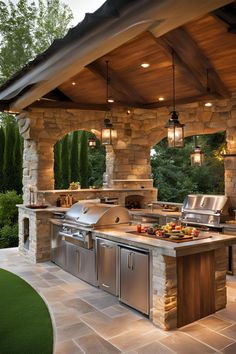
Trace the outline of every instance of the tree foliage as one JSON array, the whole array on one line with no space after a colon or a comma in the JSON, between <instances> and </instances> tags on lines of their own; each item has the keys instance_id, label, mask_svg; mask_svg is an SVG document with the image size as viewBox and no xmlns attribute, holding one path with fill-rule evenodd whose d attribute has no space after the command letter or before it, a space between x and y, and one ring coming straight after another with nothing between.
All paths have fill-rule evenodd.
<instances>
[{"instance_id":1,"label":"tree foliage","mask_svg":"<svg viewBox=\"0 0 236 354\"><path fill-rule=\"evenodd\" d=\"M70 159L71 180L72 182L76 182L79 181L79 175L80 177L79 170L79 133L78 131L74 131L72 134L71 150Z\"/></svg>"},{"instance_id":2,"label":"tree foliage","mask_svg":"<svg viewBox=\"0 0 236 354\"><path fill-rule=\"evenodd\" d=\"M14 167L14 162L15 160L14 155L15 135L15 124L12 122L8 122L5 129L5 138L4 159L4 189L7 190L13 189L12 186L14 186L15 180L14 173L13 175Z\"/></svg>"},{"instance_id":3,"label":"tree foliage","mask_svg":"<svg viewBox=\"0 0 236 354\"><path fill-rule=\"evenodd\" d=\"M61 141L58 141L54 146L54 175L55 185L55 189L60 189L61 183L61 170L62 172L61 165Z\"/></svg>"},{"instance_id":4,"label":"tree foliage","mask_svg":"<svg viewBox=\"0 0 236 354\"><path fill-rule=\"evenodd\" d=\"M158 189L158 199L166 201L182 202L185 196L190 193L217 194L224 194L224 165L223 160L220 156L219 152L225 142L225 137L224 133L218 133L213 135L199 136L198 142L205 154L205 162L203 166L199 167L191 166L190 159L190 155L194 147L194 143L192 138L185 138L185 147L181 149L173 149L167 147L167 140L165 139L154 147L155 153L151 159L152 171L154 180L154 184Z\"/></svg>"},{"instance_id":5,"label":"tree foliage","mask_svg":"<svg viewBox=\"0 0 236 354\"><path fill-rule=\"evenodd\" d=\"M4 165L4 153L5 141L5 137L4 130L2 126L0 126L0 191L4 190L3 189L4 177L4 171L3 173Z\"/></svg>"},{"instance_id":6,"label":"tree foliage","mask_svg":"<svg viewBox=\"0 0 236 354\"><path fill-rule=\"evenodd\" d=\"M18 194L22 194L22 179L23 175L22 166L22 154L23 150L22 146L23 144L23 140L20 134L17 123L16 125L15 123L15 135L14 154L14 167L12 172L14 177L14 189Z\"/></svg>"},{"instance_id":7,"label":"tree foliage","mask_svg":"<svg viewBox=\"0 0 236 354\"><path fill-rule=\"evenodd\" d=\"M61 174L62 177L61 186L63 189L67 189L69 187L70 179L70 175L69 156L69 134L65 135L62 141L61 156L61 161L62 165Z\"/></svg>"},{"instance_id":8,"label":"tree foliage","mask_svg":"<svg viewBox=\"0 0 236 354\"><path fill-rule=\"evenodd\" d=\"M81 132L80 141L80 182L81 188L88 188L89 186L89 177L88 173L89 169L88 162L88 142L87 133L84 131Z\"/></svg>"},{"instance_id":9,"label":"tree foliage","mask_svg":"<svg viewBox=\"0 0 236 354\"><path fill-rule=\"evenodd\" d=\"M1 37L0 48L0 84L5 81L17 71L21 68L38 54L47 49L54 39L62 37L68 29L68 25L73 18L72 13L68 6L64 4L59 0L46 0L48 1L39 0L37 7L34 1L20 0L16 3L10 0L6 3L0 0L0 33Z\"/></svg>"}]
</instances>

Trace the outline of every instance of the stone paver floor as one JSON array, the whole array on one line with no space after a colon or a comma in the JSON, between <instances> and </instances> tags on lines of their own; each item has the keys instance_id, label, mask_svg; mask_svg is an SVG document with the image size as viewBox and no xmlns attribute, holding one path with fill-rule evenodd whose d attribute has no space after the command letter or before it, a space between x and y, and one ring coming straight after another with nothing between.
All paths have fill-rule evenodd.
<instances>
[{"instance_id":1,"label":"stone paver floor","mask_svg":"<svg viewBox=\"0 0 236 354\"><path fill-rule=\"evenodd\" d=\"M102 354L124 353L129 354L169 354L174 353L189 354L220 353L231 354L236 353L236 277L228 277L228 303L226 308L216 313L177 330L166 332L154 326L150 321L140 314L119 303L118 299L80 280L61 269L51 262L32 264L26 260L23 256L19 255L17 249L0 250L0 267L8 270L18 275L32 285L44 299L50 310L54 328L54 354L77 354L81 353Z\"/></svg>"}]
</instances>

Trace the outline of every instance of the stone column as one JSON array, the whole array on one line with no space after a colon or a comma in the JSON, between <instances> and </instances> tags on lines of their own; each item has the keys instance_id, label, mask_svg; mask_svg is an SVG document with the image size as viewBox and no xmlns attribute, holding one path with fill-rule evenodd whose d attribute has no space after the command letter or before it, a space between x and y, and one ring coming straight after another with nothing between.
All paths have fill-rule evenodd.
<instances>
[{"instance_id":1,"label":"stone column","mask_svg":"<svg viewBox=\"0 0 236 354\"><path fill-rule=\"evenodd\" d=\"M176 258L163 255L158 253L157 249L154 249L152 255L152 263L153 267L152 282L151 288L152 290L152 294L153 307L151 310L151 315L153 319L153 323L162 328L166 330L172 329L177 327L177 273Z\"/></svg>"},{"instance_id":2,"label":"stone column","mask_svg":"<svg viewBox=\"0 0 236 354\"><path fill-rule=\"evenodd\" d=\"M231 203L233 207L236 207L236 126L232 126L234 127L228 127L226 131L227 149L227 153L224 159L225 173L225 193L230 199Z\"/></svg>"},{"instance_id":3,"label":"stone column","mask_svg":"<svg viewBox=\"0 0 236 354\"><path fill-rule=\"evenodd\" d=\"M47 190L54 189L54 154L53 149L56 138L50 135L45 129L42 117L37 119L28 117L27 112L24 112L16 117L21 135L24 139L23 168L23 196L24 204L28 204L33 201L30 198L30 187L35 193L39 190Z\"/></svg>"},{"instance_id":4,"label":"stone column","mask_svg":"<svg viewBox=\"0 0 236 354\"><path fill-rule=\"evenodd\" d=\"M125 145L125 143L123 148L118 148L115 146L106 146L106 173L108 177L108 187L119 187L119 182L117 186L117 181L126 181L140 180L140 186L144 184L144 187L152 187L151 173L150 156L150 147L140 145L136 144ZM146 185L147 179L149 184Z\"/></svg>"}]
</instances>

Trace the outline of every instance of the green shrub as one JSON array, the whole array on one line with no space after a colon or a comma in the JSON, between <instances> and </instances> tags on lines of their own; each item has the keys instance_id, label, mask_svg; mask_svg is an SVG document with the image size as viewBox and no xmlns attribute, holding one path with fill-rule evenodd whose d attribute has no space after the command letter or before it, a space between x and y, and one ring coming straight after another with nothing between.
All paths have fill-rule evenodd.
<instances>
[{"instance_id":1,"label":"green shrub","mask_svg":"<svg viewBox=\"0 0 236 354\"><path fill-rule=\"evenodd\" d=\"M2 227L6 225L13 225L18 222L17 221L18 215L18 211L16 205L17 204L21 204L22 202L22 197L18 195L17 195L16 191L8 191L5 193L0 193L0 227Z\"/></svg>"},{"instance_id":2,"label":"green shrub","mask_svg":"<svg viewBox=\"0 0 236 354\"><path fill-rule=\"evenodd\" d=\"M7 225L3 226L0 230L0 248L18 247L18 225L16 224L14 225Z\"/></svg>"}]
</instances>

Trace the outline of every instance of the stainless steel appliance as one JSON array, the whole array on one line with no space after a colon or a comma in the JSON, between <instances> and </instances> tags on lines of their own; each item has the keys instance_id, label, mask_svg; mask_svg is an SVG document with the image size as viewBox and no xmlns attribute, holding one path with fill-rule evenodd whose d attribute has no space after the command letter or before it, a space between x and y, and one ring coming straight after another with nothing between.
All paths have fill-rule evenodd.
<instances>
[{"instance_id":1,"label":"stainless steel appliance","mask_svg":"<svg viewBox=\"0 0 236 354\"><path fill-rule=\"evenodd\" d=\"M186 196L183 203L182 212L181 222L190 225L204 226L221 229L221 224L230 219L230 211L231 211L228 198L223 195L207 195L199 194L197 195L191 194Z\"/></svg>"},{"instance_id":2,"label":"stainless steel appliance","mask_svg":"<svg viewBox=\"0 0 236 354\"><path fill-rule=\"evenodd\" d=\"M122 246L120 249L120 301L148 315L150 306L149 305L149 253L143 250L131 248L127 248Z\"/></svg>"},{"instance_id":3,"label":"stainless steel appliance","mask_svg":"<svg viewBox=\"0 0 236 354\"><path fill-rule=\"evenodd\" d=\"M61 235L59 235L59 233L62 227L61 225L56 223L56 224L51 223L51 260L58 265L63 268L65 268L66 264L66 245L65 241Z\"/></svg>"},{"instance_id":4,"label":"stainless steel appliance","mask_svg":"<svg viewBox=\"0 0 236 354\"><path fill-rule=\"evenodd\" d=\"M59 265L68 271L82 279L94 285L95 285L97 277L95 251L95 243L93 237L93 231L100 228L113 227L123 224L129 224L130 220L130 216L128 211L126 208L116 205L112 205L86 201L87 202L79 202L73 205L65 214L64 218L61 222L61 226L57 233L57 242L52 234L52 241L52 260ZM58 258L53 257L57 243L63 243L60 255L66 261L59 264ZM56 224L59 224L58 219Z\"/></svg>"},{"instance_id":5,"label":"stainless steel appliance","mask_svg":"<svg viewBox=\"0 0 236 354\"><path fill-rule=\"evenodd\" d=\"M98 283L99 287L108 292L114 295L118 295L118 248L117 243L108 240L97 238L97 261L98 279Z\"/></svg>"},{"instance_id":6,"label":"stainless steel appliance","mask_svg":"<svg viewBox=\"0 0 236 354\"><path fill-rule=\"evenodd\" d=\"M188 225L192 225L201 228L206 227L210 230L219 232L230 233L225 231L227 227L226 221L227 221L233 218L233 210L230 205L228 197L221 195L187 195L184 201L182 210L182 214L181 223ZM232 246L227 246L228 260L228 267L227 269L229 274L232 274L234 268L233 261L233 257Z\"/></svg>"}]
</instances>

